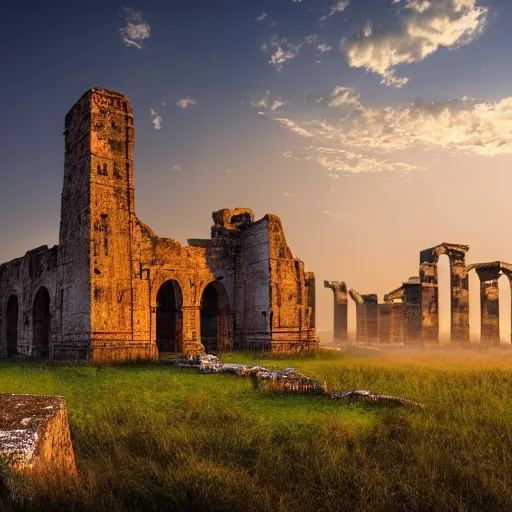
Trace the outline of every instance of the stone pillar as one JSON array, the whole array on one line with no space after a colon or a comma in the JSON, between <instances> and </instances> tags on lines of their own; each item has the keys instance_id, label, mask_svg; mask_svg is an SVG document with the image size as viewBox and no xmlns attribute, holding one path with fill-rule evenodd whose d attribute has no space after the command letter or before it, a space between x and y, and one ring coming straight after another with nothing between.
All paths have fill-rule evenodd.
<instances>
[{"instance_id":1,"label":"stone pillar","mask_svg":"<svg viewBox=\"0 0 512 512\"><path fill-rule=\"evenodd\" d=\"M307 290L307 298L308 306L310 311L309 322L308 326L312 329L316 329L316 285L315 274L312 272L305 272L305 278Z\"/></svg>"},{"instance_id":2,"label":"stone pillar","mask_svg":"<svg viewBox=\"0 0 512 512\"><path fill-rule=\"evenodd\" d=\"M512 292L512 273L510 272L505 272L505 274L509 280L509 282L511 286L511 294ZM509 336L509 340L512 344L512 331ZM512 313L511 311L511 315L512 317ZM512 323L511 324L512 326Z\"/></svg>"},{"instance_id":3,"label":"stone pillar","mask_svg":"<svg viewBox=\"0 0 512 512\"><path fill-rule=\"evenodd\" d=\"M494 346L499 346L500 339L499 322L499 289L498 284L499 272L499 268L495 267L482 267L476 269L480 282L481 318L481 343L485 345Z\"/></svg>"},{"instance_id":4,"label":"stone pillar","mask_svg":"<svg viewBox=\"0 0 512 512\"><path fill-rule=\"evenodd\" d=\"M201 323L200 312L200 306L196 305L190 306L184 306L181 307L183 312L182 337L183 335L182 344L182 350L185 355L193 355L205 352L205 349L200 340L200 327Z\"/></svg>"},{"instance_id":5,"label":"stone pillar","mask_svg":"<svg viewBox=\"0 0 512 512\"><path fill-rule=\"evenodd\" d=\"M365 310L366 328L366 342L372 344L379 344L379 332L378 299L376 294L371 294L369 295L363 295L364 305Z\"/></svg>"},{"instance_id":6,"label":"stone pillar","mask_svg":"<svg viewBox=\"0 0 512 512\"><path fill-rule=\"evenodd\" d=\"M422 286L417 278L411 278L409 281L403 284L404 291L403 304L403 343L410 345L415 345L421 343L422 331L422 307L421 303L422 297Z\"/></svg>"},{"instance_id":7,"label":"stone pillar","mask_svg":"<svg viewBox=\"0 0 512 512\"><path fill-rule=\"evenodd\" d=\"M451 250L448 254L450 262L451 288L451 341L453 342L466 344L470 342L469 325L469 280L465 262L465 253L461 251Z\"/></svg>"},{"instance_id":8,"label":"stone pillar","mask_svg":"<svg viewBox=\"0 0 512 512\"><path fill-rule=\"evenodd\" d=\"M420 253L420 271L421 293L422 332L421 337L423 343L439 343L439 338L438 298L438 283L437 260L432 257L433 250L427 250Z\"/></svg>"},{"instance_id":9,"label":"stone pillar","mask_svg":"<svg viewBox=\"0 0 512 512\"><path fill-rule=\"evenodd\" d=\"M345 282L332 281L334 282L324 281L324 287L332 290L334 294L334 318L333 341L335 343L348 343L348 301L347 288Z\"/></svg>"},{"instance_id":10,"label":"stone pillar","mask_svg":"<svg viewBox=\"0 0 512 512\"><path fill-rule=\"evenodd\" d=\"M361 343L378 343L379 322L378 311L378 299L376 294L361 295L353 289L350 289L349 294L356 304L356 320L357 324L356 337L356 342Z\"/></svg>"},{"instance_id":11,"label":"stone pillar","mask_svg":"<svg viewBox=\"0 0 512 512\"><path fill-rule=\"evenodd\" d=\"M379 339L379 343L387 345L392 343L392 313L393 303L384 303L378 305L379 314L378 315L378 323L379 329L378 333Z\"/></svg>"},{"instance_id":12,"label":"stone pillar","mask_svg":"<svg viewBox=\"0 0 512 512\"><path fill-rule=\"evenodd\" d=\"M391 343L400 345L404 344L406 332L406 319L405 315L406 309L406 304L402 303L391 303Z\"/></svg>"}]
</instances>

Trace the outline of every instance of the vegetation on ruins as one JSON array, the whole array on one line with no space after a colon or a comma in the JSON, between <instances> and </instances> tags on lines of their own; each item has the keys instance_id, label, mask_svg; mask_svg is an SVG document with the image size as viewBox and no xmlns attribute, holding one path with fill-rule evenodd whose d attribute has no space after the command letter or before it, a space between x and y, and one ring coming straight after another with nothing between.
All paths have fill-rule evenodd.
<instances>
[{"instance_id":1,"label":"vegetation on ruins","mask_svg":"<svg viewBox=\"0 0 512 512\"><path fill-rule=\"evenodd\" d=\"M294 367L310 377L325 381L332 390L364 389L407 397L424 403L426 408L396 407L358 400L338 401L318 397L275 394L253 388L251 380L230 375L204 374L160 364L103 367L0 363L0 392L4 393L62 394L67 398L70 424L80 478L79 486L69 489L33 485L30 499L22 506L35 510L254 510L262 511L351 510L511 510L512 502L512 353L498 351L480 355L464 351L421 353L399 351L374 353L321 351L288 356L235 353L223 355L223 361L260 365L270 368ZM0 506L8 507L5 496Z\"/></svg>"}]
</instances>

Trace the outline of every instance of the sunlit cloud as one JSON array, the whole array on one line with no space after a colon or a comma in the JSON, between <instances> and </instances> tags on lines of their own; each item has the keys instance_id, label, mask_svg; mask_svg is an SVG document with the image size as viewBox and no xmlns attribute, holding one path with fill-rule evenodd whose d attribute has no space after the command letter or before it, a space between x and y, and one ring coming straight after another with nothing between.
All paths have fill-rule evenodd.
<instances>
[{"instance_id":1,"label":"sunlit cloud","mask_svg":"<svg viewBox=\"0 0 512 512\"><path fill-rule=\"evenodd\" d=\"M307 197L303 194L296 194L292 193L284 192L283 193L282 195L286 197L300 198L304 198Z\"/></svg>"},{"instance_id":2,"label":"sunlit cloud","mask_svg":"<svg viewBox=\"0 0 512 512\"><path fill-rule=\"evenodd\" d=\"M152 121L153 125L155 130L160 130L161 128L162 123L163 119L162 118L155 110L151 108L150 113L153 118Z\"/></svg>"},{"instance_id":3,"label":"sunlit cloud","mask_svg":"<svg viewBox=\"0 0 512 512\"><path fill-rule=\"evenodd\" d=\"M329 96L329 105L333 97L344 115L341 119L329 118L297 119L282 117L276 119L280 124L299 136L315 140L323 147L329 146L365 152L385 153L413 148L437 149L454 154L474 154L488 156L503 154L512 154L512 97L490 102L479 102L467 96L446 101L429 102L420 100L405 106L373 108L367 107L362 104L356 92L351 89L338 86ZM322 98L322 104L326 105L326 100Z\"/></svg>"},{"instance_id":4,"label":"sunlit cloud","mask_svg":"<svg viewBox=\"0 0 512 512\"><path fill-rule=\"evenodd\" d=\"M325 53L331 50L332 48L333 47L326 45L328 44L320 44L316 46L319 53Z\"/></svg>"},{"instance_id":5,"label":"sunlit cloud","mask_svg":"<svg viewBox=\"0 0 512 512\"><path fill-rule=\"evenodd\" d=\"M400 20L391 25L385 26L377 30L367 23L358 35L342 40L340 47L347 59L349 66L356 68L364 68L381 76L381 84L402 88L408 81L408 77L398 77L395 70L398 65L419 62L442 47L452 49L471 43L479 37L486 29L488 8L484 7L477 7L474 0L405 0Z\"/></svg>"},{"instance_id":6,"label":"sunlit cloud","mask_svg":"<svg viewBox=\"0 0 512 512\"><path fill-rule=\"evenodd\" d=\"M286 101L285 101L280 97L279 97L275 99L270 106L270 110L273 112L275 112L281 108L282 106L286 105Z\"/></svg>"},{"instance_id":7,"label":"sunlit cloud","mask_svg":"<svg viewBox=\"0 0 512 512\"><path fill-rule=\"evenodd\" d=\"M248 102L251 107L255 107L259 108L258 114L265 115L265 110L270 112L274 112L278 111L281 107L287 104L287 103L282 97L278 97L271 99L270 91L264 91L262 92L248 95Z\"/></svg>"},{"instance_id":8,"label":"sunlit cloud","mask_svg":"<svg viewBox=\"0 0 512 512\"><path fill-rule=\"evenodd\" d=\"M329 99L326 104L330 107L340 107L353 106L357 108L361 108L362 106L360 102L360 95L353 88L341 86L336 86L329 95Z\"/></svg>"},{"instance_id":9,"label":"sunlit cloud","mask_svg":"<svg viewBox=\"0 0 512 512\"><path fill-rule=\"evenodd\" d=\"M319 18L319 21L324 21L331 17L343 12L344 11L348 8L350 4L349 0L340 0L330 7L329 12L325 15Z\"/></svg>"},{"instance_id":10,"label":"sunlit cloud","mask_svg":"<svg viewBox=\"0 0 512 512\"><path fill-rule=\"evenodd\" d=\"M119 29L122 38L123 44L130 47L134 47L138 49L142 49L142 41L150 37L151 33L151 28L149 24L144 21L142 12L129 8L124 7L125 12L124 17L125 26Z\"/></svg>"},{"instance_id":11,"label":"sunlit cloud","mask_svg":"<svg viewBox=\"0 0 512 512\"><path fill-rule=\"evenodd\" d=\"M197 102L194 98L190 97L185 97L178 100L177 99L176 105L181 108L184 109L188 108L191 105L195 105Z\"/></svg>"},{"instance_id":12,"label":"sunlit cloud","mask_svg":"<svg viewBox=\"0 0 512 512\"><path fill-rule=\"evenodd\" d=\"M293 60L298 57L301 50L305 46L314 44L319 36L315 34L310 34L301 42L296 44L292 43L285 37L281 38L276 35L271 36L260 48L269 56L269 64L276 68L277 72L283 70L283 65Z\"/></svg>"}]
</instances>

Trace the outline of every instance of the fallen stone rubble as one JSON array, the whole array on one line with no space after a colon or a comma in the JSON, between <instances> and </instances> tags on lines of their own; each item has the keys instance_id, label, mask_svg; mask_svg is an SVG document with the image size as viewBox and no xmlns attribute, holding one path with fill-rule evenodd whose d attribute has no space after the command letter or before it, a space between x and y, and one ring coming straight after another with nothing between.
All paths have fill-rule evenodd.
<instances>
[{"instance_id":1,"label":"fallen stone rubble","mask_svg":"<svg viewBox=\"0 0 512 512\"><path fill-rule=\"evenodd\" d=\"M324 395L331 399L338 399L361 398L376 401L389 402L399 405L405 405L424 408L423 404L407 399L390 395L375 394L367 390L355 390L343 392L329 392L325 382L312 379L300 373L297 369L291 368L272 370L259 366L252 367L241 364L220 362L217 356L205 354L186 359L178 359L166 361L178 366L195 368L204 373L229 373L252 378L255 387L275 392L289 392Z\"/></svg>"}]
</instances>

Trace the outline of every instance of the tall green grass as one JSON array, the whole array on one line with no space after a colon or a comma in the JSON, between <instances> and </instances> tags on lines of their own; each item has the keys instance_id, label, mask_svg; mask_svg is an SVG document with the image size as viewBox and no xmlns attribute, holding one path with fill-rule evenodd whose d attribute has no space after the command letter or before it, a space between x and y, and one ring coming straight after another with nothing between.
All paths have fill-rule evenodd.
<instances>
[{"instance_id":1,"label":"tall green grass","mask_svg":"<svg viewBox=\"0 0 512 512\"><path fill-rule=\"evenodd\" d=\"M425 403L425 409L379 405L358 401L332 401L319 397L270 394L254 389L250 380L228 375L204 375L163 365L103 367L0 364L0 393L60 394L67 397L71 431L80 478L79 484L70 490L40 488L33 482L29 488L31 500L22 506L35 510L238 510L258 511L361 510L512 510L512 356L507 354L483 355L440 353L351 354L328 351L289 357L238 353L224 355L224 360L277 368L291 365L309 376L326 381L332 390L364 389L401 396Z\"/></svg>"}]
</instances>

